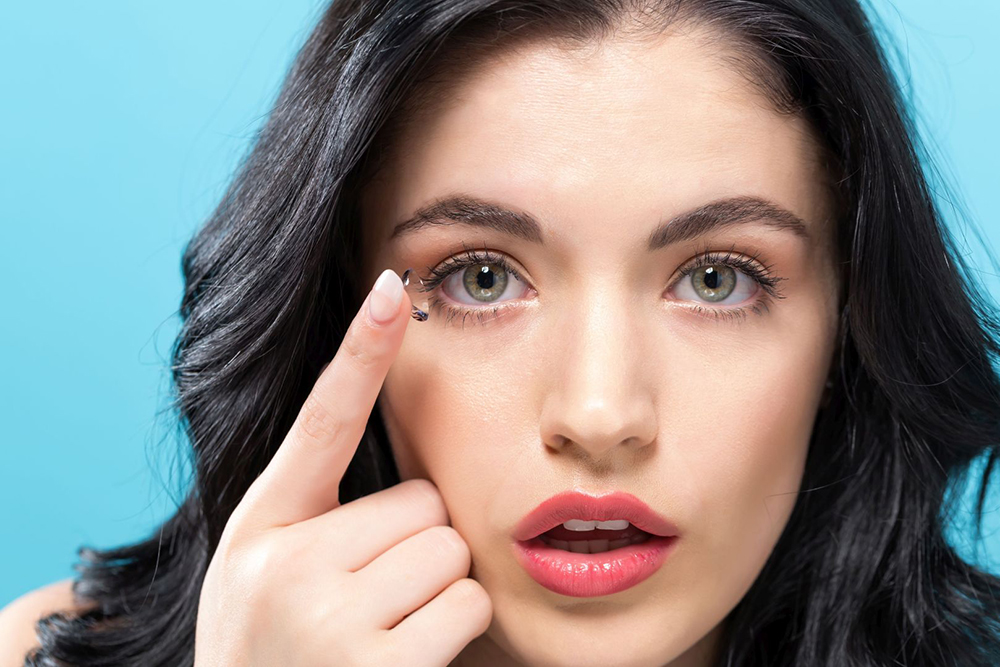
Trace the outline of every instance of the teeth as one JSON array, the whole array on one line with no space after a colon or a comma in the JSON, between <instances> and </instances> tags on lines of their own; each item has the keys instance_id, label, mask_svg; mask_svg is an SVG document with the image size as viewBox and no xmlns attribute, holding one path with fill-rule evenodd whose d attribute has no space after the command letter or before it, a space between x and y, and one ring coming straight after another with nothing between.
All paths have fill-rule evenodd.
<instances>
[{"instance_id":1,"label":"teeth","mask_svg":"<svg viewBox=\"0 0 1000 667\"><path fill-rule=\"evenodd\" d=\"M624 530L631 524L626 520L593 521L577 520L569 520L562 525L568 530L575 531L589 531L597 529L606 530Z\"/></svg>"},{"instance_id":2,"label":"teeth","mask_svg":"<svg viewBox=\"0 0 1000 667\"><path fill-rule=\"evenodd\" d=\"M589 553L598 553L610 550L609 541L607 540L589 540L587 542L589 549Z\"/></svg>"},{"instance_id":3,"label":"teeth","mask_svg":"<svg viewBox=\"0 0 1000 667\"><path fill-rule=\"evenodd\" d=\"M614 541L602 540L575 540L571 541L555 540L551 540L542 535L541 538L544 543L552 547L575 553L599 553L624 547L634 543L642 542L646 540L646 536L642 534L637 534L630 538L622 538Z\"/></svg>"}]
</instances>

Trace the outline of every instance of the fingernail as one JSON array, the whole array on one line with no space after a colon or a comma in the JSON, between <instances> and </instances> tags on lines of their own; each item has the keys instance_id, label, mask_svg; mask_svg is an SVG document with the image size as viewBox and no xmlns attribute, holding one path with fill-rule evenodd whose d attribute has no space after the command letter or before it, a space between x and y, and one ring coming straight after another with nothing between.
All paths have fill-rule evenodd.
<instances>
[{"instance_id":1,"label":"fingernail","mask_svg":"<svg viewBox=\"0 0 1000 667\"><path fill-rule=\"evenodd\" d=\"M369 302L369 311L372 318L376 323L386 324L392 321L397 314L403 295L404 287L398 275L392 269L385 269L376 281Z\"/></svg>"}]
</instances>

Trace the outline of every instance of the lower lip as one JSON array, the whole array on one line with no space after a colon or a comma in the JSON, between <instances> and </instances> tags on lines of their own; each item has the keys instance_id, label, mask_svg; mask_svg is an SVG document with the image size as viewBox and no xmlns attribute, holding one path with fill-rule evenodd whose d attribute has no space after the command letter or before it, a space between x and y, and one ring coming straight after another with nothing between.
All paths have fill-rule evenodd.
<instances>
[{"instance_id":1,"label":"lower lip","mask_svg":"<svg viewBox=\"0 0 1000 667\"><path fill-rule=\"evenodd\" d=\"M563 595L575 597L589 597L609 595L628 589L642 582L658 570L672 551L679 536L662 537L652 536L644 542L597 554L585 554L570 552L547 545L538 537L525 541L514 541L515 556L532 578L545 588Z\"/></svg>"}]
</instances>

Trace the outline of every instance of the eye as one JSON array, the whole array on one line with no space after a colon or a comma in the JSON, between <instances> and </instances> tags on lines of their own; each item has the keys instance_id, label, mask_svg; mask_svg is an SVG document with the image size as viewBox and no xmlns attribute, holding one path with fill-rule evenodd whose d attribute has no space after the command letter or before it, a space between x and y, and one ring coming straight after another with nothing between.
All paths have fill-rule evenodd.
<instances>
[{"instance_id":1,"label":"eye","mask_svg":"<svg viewBox=\"0 0 1000 667\"><path fill-rule=\"evenodd\" d=\"M724 253L708 252L698 257L680 270L680 278L676 280L670 291L677 298L694 303L693 311L713 317L744 318L751 311L757 314L763 314L772 299L784 298L775 286L784 279L774 275L770 267L762 264L755 258L751 259L730 252ZM719 307L727 305L739 306L734 308Z\"/></svg>"},{"instance_id":2,"label":"eye","mask_svg":"<svg viewBox=\"0 0 1000 667\"><path fill-rule=\"evenodd\" d=\"M680 281L677 292L679 297L694 300L700 299L713 304L725 303L728 299L729 303L740 303L758 291L758 282L732 266L723 262L699 267L688 271L684 280Z\"/></svg>"},{"instance_id":3,"label":"eye","mask_svg":"<svg viewBox=\"0 0 1000 667\"><path fill-rule=\"evenodd\" d=\"M441 309L450 321L457 316L461 316L463 323L467 316L476 316L482 323L492 318L504 307L504 303L524 297L530 292L530 288L510 262L502 255L487 249L479 250L468 248L465 254L449 258L439 266L432 269L429 277L423 280L421 291L430 292L428 302L431 309Z\"/></svg>"},{"instance_id":4,"label":"eye","mask_svg":"<svg viewBox=\"0 0 1000 667\"><path fill-rule=\"evenodd\" d=\"M525 286L516 273L501 261L475 261L466 264L464 260L458 260L464 263L452 270L448 278L442 282L441 289L449 297L463 305L476 306L493 305L508 300L503 297L517 297L524 294Z\"/></svg>"}]
</instances>

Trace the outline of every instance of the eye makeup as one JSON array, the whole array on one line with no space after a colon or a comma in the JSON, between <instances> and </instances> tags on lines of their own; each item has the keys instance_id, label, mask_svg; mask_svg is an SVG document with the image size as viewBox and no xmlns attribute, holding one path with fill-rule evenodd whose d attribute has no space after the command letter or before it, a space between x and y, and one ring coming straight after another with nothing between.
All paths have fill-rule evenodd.
<instances>
[{"instance_id":1,"label":"eye makeup","mask_svg":"<svg viewBox=\"0 0 1000 667\"><path fill-rule=\"evenodd\" d=\"M709 319L744 320L751 313L762 316L774 299L785 299L777 285L786 279L774 274L773 268L762 261L757 253L749 257L735 252L735 243L728 251L713 251L706 246L678 271L678 276L665 291L672 293L679 287L689 287L699 297L698 290L703 290L708 301L687 300L691 305L683 306ZM428 267L428 277L422 278L410 267L402 275L403 282L413 304L411 316L418 321L427 321L432 310L444 311L446 324L459 316L464 324L467 317L476 317L481 324L487 322L508 306L502 305L479 307L454 302L453 296L447 302L436 294L447 280L457 273L464 271L460 285L473 299L484 303L496 293L502 294L511 280L526 284L520 274L504 256L485 247L481 250L471 248L463 243L464 253L450 257L435 267ZM753 301L734 307L705 307L701 305L721 301L748 283ZM486 298L479 298L473 292L485 294ZM468 271L468 267L478 267L478 271Z\"/></svg>"},{"instance_id":2,"label":"eye makeup","mask_svg":"<svg viewBox=\"0 0 1000 667\"><path fill-rule=\"evenodd\" d=\"M724 252L711 251L707 246L698 251L694 257L679 270L679 276L667 290L671 292L683 285L684 280L690 278L690 285L698 284L707 289L710 296L714 296L714 288L720 279L716 277L706 280L706 276L716 276L736 273L744 276L757 288L752 302L733 308L704 307L697 302L687 307L702 316L717 320L743 320L751 313L762 315L766 312L773 301L786 298L777 285L787 279L775 274L772 266L765 264L760 258L759 252L750 257L735 253L735 244ZM739 279L733 278L729 281L734 282Z\"/></svg>"},{"instance_id":3,"label":"eye makeup","mask_svg":"<svg viewBox=\"0 0 1000 667\"><path fill-rule=\"evenodd\" d=\"M448 258L435 267L427 267L428 273L426 278L419 277L412 268L406 270L401 277L414 305L410 316L419 321L426 321L433 310L444 313L444 324L450 323L459 316L463 324L468 317L476 317L481 324L493 318L502 310L510 306L500 305L491 306L489 300L496 295L503 295L508 285L527 285L517 269L504 256L485 247L477 249L462 242L463 252ZM457 302L453 295L446 300L438 296L436 292L445 292L445 281L461 271L463 278L460 289L464 289L471 299L485 304L485 308ZM478 270L470 271L471 266Z\"/></svg>"}]
</instances>

